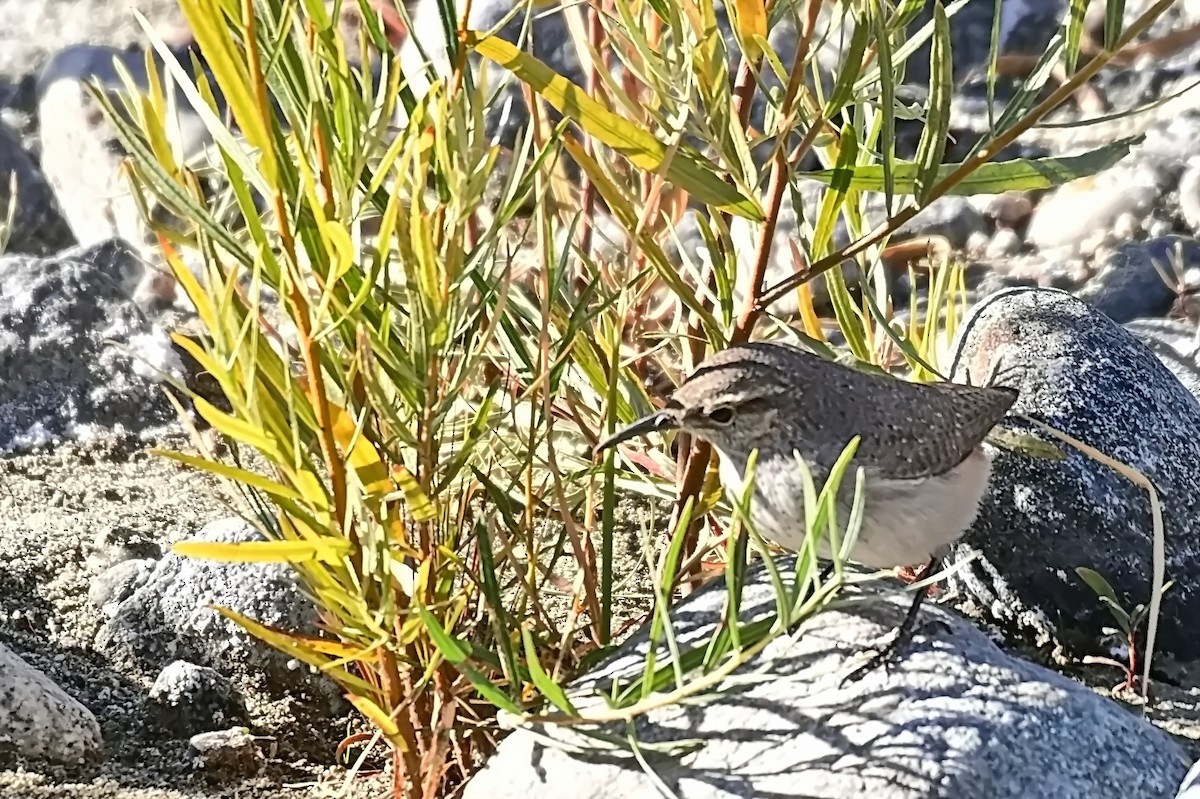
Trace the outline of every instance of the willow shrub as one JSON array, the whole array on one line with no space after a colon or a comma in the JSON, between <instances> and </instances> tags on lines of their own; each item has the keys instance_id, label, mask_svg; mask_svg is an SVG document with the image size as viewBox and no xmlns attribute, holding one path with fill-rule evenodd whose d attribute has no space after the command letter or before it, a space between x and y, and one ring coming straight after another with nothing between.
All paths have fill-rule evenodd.
<instances>
[{"instance_id":1,"label":"willow shrub","mask_svg":"<svg viewBox=\"0 0 1200 799\"><path fill-rule=\"evenodd\" d=\"M247 629L335 680L394 755L396 796L439 797L466 780L498 740L497 711L516 723L542 717L575 724L624 719L711 688L773 638L834 601L855 577L844 568L819 572L812 548L822 535L852 543L855 519L837 519L829 500L840 479L861 480L846 458L825 486L811 484L808 540L794 568L781 573L740 497L723 497L703 443L590 453L595 442L653 407L661 391L706 354L755 335L801 338L824 353L930 380L938 372L937 353L963 310L961 270L939 247L930 248L927 313L897 324L880 260L897 227L943 194L1043 188L1095 172L1124 155L1130 141L1071 158L989 163L990 157L1062 101L1105 62L1107 53L1075 71L1081 26L1071 14L990 135L962 163L944 164L951 90L949 19L963 4L931 1L931 21L913 38L905 33L924 0L784 4L739 0L729 7L737 34L731 52L715 32L712 0L611 0L580 8L568 47L605 49L615 41L627 70L620 83L597 72L594 95L488 31L461 31L452 38L452 68L421 94L411 92L374 16L355 44L338 37L325 3L276 0L180 0L212 73L194 85L149 30L169 72L119 103L98 95L129 153L131 183L146 208L161 206L183 224L155 224L162 252L205 329L203 338L175 337L221 387L223 407L191 395L196 413L238 451L249 449L270 467L259 473L208 451L164 454L230 480L267 541L229 545L187 542L176 549L194 557L288 562L320 611L320 637L269 628L222 608ZM617 499L638 496L674 503L665 543L649 536L652 633L663 645L639 678L595 709L580 711L565 684L613 644ZM766 558L777 590L777 614L750 625L732 618L699 648L679 649L666 610L703 555L723 566L731 604L736 609L749 550ZM481 133L487 94L461 68L475 58L503 64L524 83L542 121L554 106L569 122L532 129L508 155ZM828 186L795 235L796 279L763 286L765 256L782 200L802 176ZM921 141L912 161L896 153L896 118L913 115L895 98L905 62L924 40L933 43ZM185 159L168 137L174 84L211 131L213 145L201 158ZM690 203L699 213L708 263L682 261L670 245L680 209ZM784 65L763 36L784 12L793 14L804 33L795 63ZM750 291L736 295L733 223L749 225L755 254ZM766 132L750 130L741 111L773 72ZM893 211L882 227L867 229L863 206L871 192L887 194ZM1161 1L1126 31L1109 26L1110 51L1125 45L1170 4ZM830 82L818 79L817 52L840 37L844 55ZM799 310L790 326L762 312L768 301L794 293ZM821 319L808 281L823 273L833 313ZM586 188L578 192L560 181L563 152L579 165ZM616 226L621 244L606 253L581 245ZM1043 91L1051 66L1065 62L1072 77L1053 92ZM369 42L383 54L375 71L354 67ZM859 286L834 268L850 260L859 265ZM199 178L216 174L226 192L204 192ZM458 32L457 12L442 2L445 29ZM831 233L840 220L852 241L838 248ZM824 168L801 174L800 163L812 153Z\"/></svg>"}]
</instances>

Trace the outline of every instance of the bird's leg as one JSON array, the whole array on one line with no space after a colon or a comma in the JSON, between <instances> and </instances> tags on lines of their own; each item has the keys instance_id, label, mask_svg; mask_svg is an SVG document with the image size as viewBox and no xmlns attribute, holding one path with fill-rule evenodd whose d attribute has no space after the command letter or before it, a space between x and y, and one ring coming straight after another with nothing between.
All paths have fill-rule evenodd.
<instances>
[{"instance_id":1,"label":"bird's leg","mask_svg":"<svg viewBox=\"0 0 1200 799\"><path fill-rule=\"evenodd\" d=\"M897 629L893 638L889 643L878 649L868 662L843 679L841 686L857 681L881 665L886 668L911 640L922 603L928 595L931 585L926 585L916 591L914 599L903 621ZM916 582L926 579L940 566L941 557L934 556L916 577Z\"/></svg>"}]
</instances>

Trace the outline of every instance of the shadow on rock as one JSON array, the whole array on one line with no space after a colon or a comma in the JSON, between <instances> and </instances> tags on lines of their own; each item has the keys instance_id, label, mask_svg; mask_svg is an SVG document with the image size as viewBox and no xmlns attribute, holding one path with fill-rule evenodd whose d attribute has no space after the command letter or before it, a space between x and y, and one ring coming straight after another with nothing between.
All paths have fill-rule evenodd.
<instances>
[{"instance_id":1,"label":"shadow on rock","mask_svg":"<svg viewBox=\"0 0 1200 799\"><path fill-rule=\"evenodd\" d=\"M978 799L1040 795L1094 799L1169 796L1187 769L1180 747L1152 725L1067 678L1005 654L980 631L942 608L926 607L912 644L889 673L881 669L843 687L840 682L869 655L868 647L883 642L905 613L910 595L894 591L855 596L805 622L793 637L774 641L757 658L687 705L652 709L636 721L637 736L653 778L626 751L601 746L569 727L546 725L512 733L466 789L464 799L557 797L569 783L572 797L590 798L656 795L656 778L681 797L876 797L886 799L969 796ZM698 592L672 612L680 647L702 645L715 626L724 605L724 585L719 582ZM593 691L638 674L649 643L644 629L599 671L580 680L571 691L577 707L601 707ZM773 610L774 599L762 569L754 569L744 596L744 621ZM696 742L685 753L653 751L653 744ZM619 722L603 730L619 739L626 735ZM779 559L789 569L794 558Z\"/></svg>"}]
</instances>

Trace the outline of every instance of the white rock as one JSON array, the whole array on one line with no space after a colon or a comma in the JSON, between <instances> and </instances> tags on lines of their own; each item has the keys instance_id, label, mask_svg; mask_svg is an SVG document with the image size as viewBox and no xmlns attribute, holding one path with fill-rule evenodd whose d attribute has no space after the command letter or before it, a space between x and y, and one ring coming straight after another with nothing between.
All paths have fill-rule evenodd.
<instances>
[{"instance_id":1,"label":"white rock","mask_svg":"<svg viewBox=\"0 0 1200 799\"><path fill-rule=\"evenodd\" d=\"M1114 229L1119 219L1127 213L1133 219L1123 221L1124 235L1151 211L1160 191L1156 173L1119 166L1108 171L1064 185L1042 200L1033 211L1025 239L1041 250L1062 248L1071 254L1080 254L1086 249L1094 250L1109 240L1125 237Z\"/></svg>"},{"instance_id":2,"label":"white rock","mask_svg":"<svg viewBox=\"0 0 1200 799\"><path fill-rule=\"evenodd\" d=\"M1181 748L1161 730L1082 685L1001 651L983 632L943 609L925 606L914 639L890 673L881 668L843 686L841 681L868 656L863 648L885 641L910 603L908 595L839 603L767 646L757 658L685 705L653 708L634 722L652 778L627 751L603 746L570 728L548 725L514 731L464 790L463 799L617 799L659 796L658 780L680 799L736 799L746 797L849 799L1008 799L1046 795L1062 799L1157 799L1169 795L1187 770ZM593 692L639 674L648 645L645 629L625 643L610 661L571 689L576 708L604 708ZM672 610L676 638L682 648L703 645L724 608L724 585L717 581ZM775 602L762 569L753 569L743 599L743 619L760 618ZM679 754L654 751L648 744L697 743ZM619 741L627 736L625 723L617 722L602 730ZM776 561L788 579L793 557Z\"/></svg>"},{"instance_id":3,"label":"white rock","mask_svg":"<svg viewBox=\"0 0 1200 799\"><path fill-rule=\"evenodd\" d=\"M9 750L25 758L75 765L97 760L104 750L100 727L92 712L68 694L41 671L31 666L4 645L0 643L0 751Z\"/></svg>"}]
</instances>

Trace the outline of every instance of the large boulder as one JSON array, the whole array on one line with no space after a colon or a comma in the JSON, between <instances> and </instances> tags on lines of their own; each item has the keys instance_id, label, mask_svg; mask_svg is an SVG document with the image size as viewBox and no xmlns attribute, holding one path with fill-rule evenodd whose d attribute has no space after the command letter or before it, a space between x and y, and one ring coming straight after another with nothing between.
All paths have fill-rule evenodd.
<instances>
[{"instance_id":1,"label":"large boulder","mask_svg":"<svg viewBox=\"0 0 1200 799\"><path fill-rule=\"evenodd\" d=\"M984 298L964 323L951 376L955 382L983 383L992 378L1021 392L1011 412L1032 417L1145 474L1158 489L1165 526L1166 579L1178 582L1164 597L1156 648L1184 660L1200 655L1195 619L1200 611L1200 478L1200 403L1142 339L1073 295L1051 289L1013 288ZM965 602L1009 633L1025 637L1038 645L1052 644L1074 655L1106 654L1110 643L1102 628L1114 626L1111 614L1075 571L1081 567L1097 571L1115 588L1119 600L1128 610L1151 599L1152 517L1148 493L1115 470L1064 443L1065 460L1052 460L996 448L991 484L982 501L979 517L956 548L950 563L979 555L949 577L949 585ZM1028 423L1012 417L1005 426L1048 438Z\"/></svg>"},{"instance_id":2,"label":"large boulder","mask_svg":"<svg viewBox=\"0 0 1200 799\"><path fill-rule=\"evenodd\" d=\"M688 703L656 708L636 719L635 730L649 769L643 769L627 751L586 738L569 728L547 725L514 731L464 791L464 799L557 799L566 789L573 799L619 799L660 795L658 781L681 799L732 799L736 797L796 797L902 799L1022 799L1032 795L1072 799L1168 799L1184 775L1188 765L1179 746L1161 731L1119 705L1058 674L1004 653L983 632L942 608L925 606L914 638L897 665L842 685L844 678L864 660L867 648L884 641L905 613L910 597L904 592L888 591L862 595L815 615L791 634L769 644L754 660ZM726 591L722 580L695 593L671 612L680 647L703 645L721 619ZM649 647L645 628L595 672L584 677L569 691L577 707L603 707L593 692L639 674ZM742 620L762 617L774 608L773 592L762 568L753 568L743 598ZM626 739L626 725L617 722L601 730L619 741ZM681 752L663 752L669 743L687 744ZM777 560L782 569L791 569L794 557ZM660 644L660 664L667 662L666 646Z\"/></svg>"}]
</instances>

